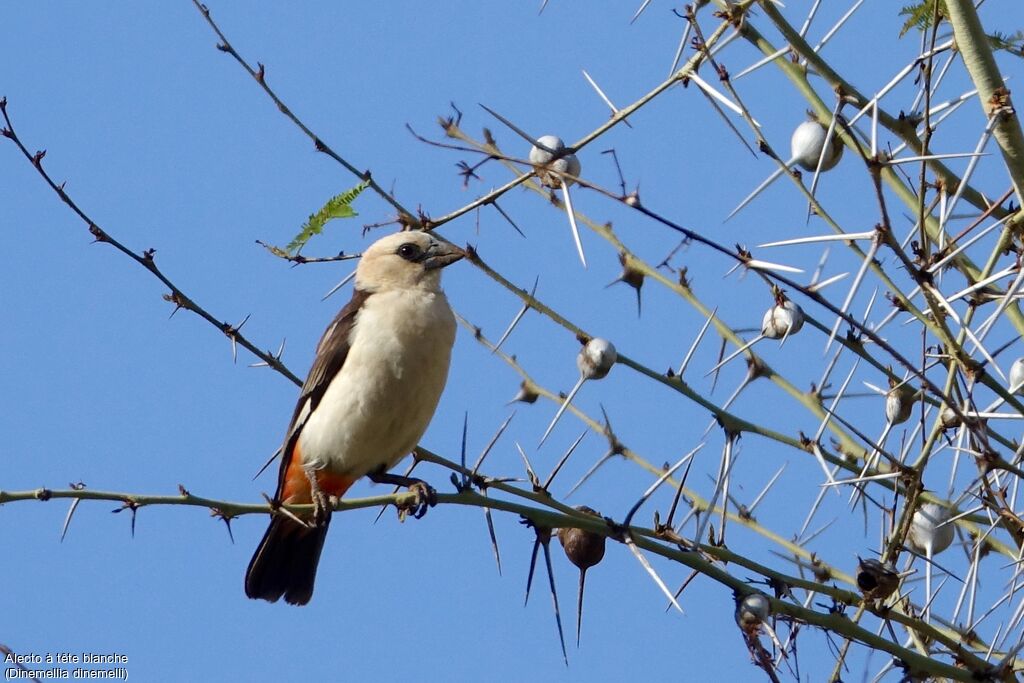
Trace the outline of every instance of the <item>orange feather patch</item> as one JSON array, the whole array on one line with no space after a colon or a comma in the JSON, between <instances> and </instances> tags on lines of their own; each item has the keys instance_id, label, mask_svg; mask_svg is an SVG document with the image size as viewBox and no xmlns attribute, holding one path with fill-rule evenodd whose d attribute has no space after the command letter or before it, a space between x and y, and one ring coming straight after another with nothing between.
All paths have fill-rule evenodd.
<instances>
[{"instance_id":1,"label":"orange feather patch","mask_svg":"<svg viewBox=\"0 0 1024 683\"><path fill-rule=\"evenodd\" d=\"M285 504L310 504L312 500L310 483L302 464L302 459L298 441L297 439L291 453L281 489L281 502ZM318 470L316 474L317 482L321 490L326 494L340 498L345 494L358 478L348 476L338 475L326 470Z\"/></svg>"}]
</instances>

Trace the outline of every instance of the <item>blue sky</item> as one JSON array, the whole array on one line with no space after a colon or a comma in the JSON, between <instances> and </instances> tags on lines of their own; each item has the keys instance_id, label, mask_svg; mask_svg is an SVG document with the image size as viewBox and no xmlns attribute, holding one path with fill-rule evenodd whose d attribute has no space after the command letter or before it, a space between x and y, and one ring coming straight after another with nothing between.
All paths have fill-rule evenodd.
<instances>
[{"instance_id":1,"label":"blue sky","mask_svg":"<svg viewBox=\"0 0 1024 683\"><path fill-rule=\"evenodd\" d=\"M496 571L480 510L439 506L418 522L365 510L335 516L311 606L300 609L245 600L241 578L266 521L250 515L233 523L234 540L200 508L163 507L140 510L133 539L127 513L111 515L112 503L83 502L63 543L58 541L67 503L11 503L0 510L5 559L0 565L0 641L22 653L90 652L126 654L132 680L431 679L462 680L757 680L733 621L730 591L701 577L682 596L686 615L665 611L665 600L631 555L618 543L589 575L582 645L563 666L542 573L527 607L521 606L532 535L510 516L496 515L504 575ZM289 267L254 242L287 243L311 212L355 181L302 136L230 57L214 49L215 38L190 2L161 4L24 3L8 7L0 31L0 86L18 133L30 149L47 149L46 168L97 223L134 250L153 248L163 272L217 318L237 324L264 350L285 346L285 364L304 377L317 339L350 290L320 300L353 267L347 263ZM180 483L199 496L254 503L274 488L272 475L251 479L280 441L296 396L296 387L240 350L237 362L217 329L162 300L165 289L141 267L92 238L7 141L0 148L0 218L8 241L0 279L2 321L0 416L4 491L82 482L97 490L173 495ZM684 24L658 1L630 26L634 7L608 2L581 4L552 1L541 16L535 3L307 3L211 3L213 15L243 57L266 64L268 82L310 128L407 205L440 217L511 177L492 162L464 189L454 163L472 156L424 146L404 128L440 139L436 119L458 105L468 134L488 126L508 153L525 158L529 146L476 105L485 103L536 136L553 133L574 141L607 120L608 110L579 73L584 68L621 107L665 80ZM828 232L819 220L805 225L806 205L791 184L782 181L728 224L727 212L775 167L768 158L752 158L693 86L673 89L580 153L584 177L611 188L619 181L606 149L615 148L630 185L639 185L645 205L728 246ZM473 244L498 271L525 288L540 275L539 298L657 372L679 364L704 319L678 296L648 281L639 320L633 293L622 285L604 289L620 271L613 247L584 230L589 269L578 264L564 213L518 188L500 202L526 235L525 241L492 209L465 216L441 231L452 241ZM468 411L470 459L514 409L517 415L485 467L489 475L522 476L518 440L543 477L584 426L567 415L541 450L534 447L556 407L550 402L506 407L519 385L516 373L460 330L447 392L422 445L458 460L462 417ZM703 440L707 411L619 366L605 380L585 385L576 403L595 418L603 405L623 440L654 463L674 462ZM733 493L748 503L783 462L790 467L758 511L758 520L786 536L798 530L821 480L812 459L763 439L745 437ZM897 38L900 22L891 3L866 3L822 54L864 92L876 91L918 52L917 37ZM678 255L701 299L736 327L756 328L772 299L756 277L723 276L733 263L696 246ZM505 346L546 388L568 391L577 376L573 335L530 312ZM735 86L781 154L808 106L778 71L768 66ZM444 273L454 309L496 339L520 303L466 263ZM637 254L656 264L679 242L675 234L589 191L574 192L575 208L614 229ZM870 230L879 217L861 161L850 157L821 181L820 199L849 230ZM570 500L621 519L652 478L638 467L615 459ZM816 420L763 381L737 401L736 412L792 435L816 430ZM824 337L815 331L758 351L801 389L821 376ZM369 243L360 226L389 219L389 207L367 192L356 203L359 219L332 222L306 255L359 251ZM811 548L846 570L878 544L877 519L865 538L861 517L847 514ZM742 362L727 365L713 396L710 377L718 342L707 339L686 380L721 403L744 377ZM938 139L943 151L968 151L985 125L979 106L969 101ZM560 498L605 449L603 438L589 433L552 489ZM764 538L732 526L729 546L786 572L796 571ZM807 681L831 671L831 656L819 632L801 635L800 666ZM553 548L563 621L572 641L576 570ZM709 495L723 439L716 429L690 478ZM884 425L880 398L850 403L850 416L875 436ZM817 247L762 253L811 271L822 251ZM740 39L724 51L723 62L734 74L759 57ZM995 196L1008 184L996 161L984 163L977 183ZM808 35L816 39L846 10L846 3L826 3ZM909 107L916 91L908 81L882 103L892 113ZM825 275L855 271L859 262L836 246ZM948 99L971 87L956 67L939 93ZM671 501L663 490L638 515L642 524ZM685 567L655 563L672 587L687 577ZM422 474L442 491L451 489L446 472L424 468ZM990 1L983 16L1005 18L1014 3ZM793 1L784 13L801 24L810 2ZM905 208L889 197L894 217L906 230ZM781 45L761 12L753 22ZM843 496L819 522L844 514ZM864 311L871 288L858 295L853 310ZM1006 61L1006 73L1021 77L1020 61ZM718 21L705 12L701 23L708 34ZM739 117L730 117L748 141L752 136ZM892 331L913 349L914 333ZM383 492L360 483L354 496ZM826 291L840 301L848 283ZM884 382L879 372L857 380ZM866 666L858 650L853 672Z\"/></svg>"}]
</instances>

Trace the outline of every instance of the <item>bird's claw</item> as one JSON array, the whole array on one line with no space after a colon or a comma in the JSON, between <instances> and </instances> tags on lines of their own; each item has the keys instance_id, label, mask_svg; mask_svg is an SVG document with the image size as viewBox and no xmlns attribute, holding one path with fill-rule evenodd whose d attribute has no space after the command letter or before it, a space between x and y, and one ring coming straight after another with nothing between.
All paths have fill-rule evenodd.
<instances>
[{"instance_id":1,"label":"bird's claw","mask_svg":"<svg viewBox=\"0 0 1024 683\"><path fill-rule=\"evenodd\" d=\"M397 506L399 512L400 518L404 520L407 515L411 515L416 519L421 519L426 513L429 508L437 505L437 494L436 490L424 481L416 481L408 486L409 492L415 494L415 499L407 503Z\"/></svg>"},{"instance_id":2,"label":"bird's claw","mask_svg":"<svg viewBox=\"0 0 1024 683\"><path fill-rule=\"evenodd\" d=\"M390 474L383 470L379 470L368 474L369 480L379 483L390 484L407 488L409 492L415 494L415 500L395 505L399 513L399 518L403 521L410 514L418 520L426 514L427 509L437 504L437 491L423 480L406 476Z\"/></svg>"},{"instance_id":3,"label":"bird's claw","mask_svg":"<svg viewBox=\"0 0 1024 683\"><path fill-rule=\"evenodd\" d=\"M319 487L319 483L316 479L316 472L310 469L306 469L306 476L309 480L309 497L313 505L313 511L312 526L326 526L331 520L331 513L334 509L334 502L331 497L324 493L324 489Z\"/></svg>"},{"instance_id":4,"label":"bird's claw","mask_svg":"<svg viewBox=\"0 0 1024 683\"><path fill-rule=\"evenodd\" d=\"M327 525L330 521L334 505L333 497L329 496L318 486L311 486L311 496L313 507L313 512L312 525L316 527L322 527Z\"/></svg>"}]
</instances>

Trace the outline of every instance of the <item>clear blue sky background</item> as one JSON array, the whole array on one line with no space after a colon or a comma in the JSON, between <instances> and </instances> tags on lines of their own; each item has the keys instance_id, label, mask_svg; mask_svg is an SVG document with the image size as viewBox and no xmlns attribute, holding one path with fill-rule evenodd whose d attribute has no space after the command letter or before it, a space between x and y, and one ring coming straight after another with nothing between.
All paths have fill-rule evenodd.
<instances>
[{"instance_id":1,"label":"clear blue sky background","mask_svg":"<svg viewBox=\"0 0 1024 683\"><path fill-rule=\"evenodd\" d=\"M242 574L267 520L252 515L234 522L234 545L221 523L197 508L144 508L131 537L128 514L110 515L113 503L82 503L63 544L57 541L68 503L21 502L0 508L0 641L22 653L71 652L124 653L132 680L624 680L758 680L733 622L730 592L701 577L683 595L686 616L664 611L665 600L631 555L617 543L589 576L582 648L572 645L576 571L557 550L554 561L571 664L563 666L542 573L527 609L521 606L532 535L509 516L496 515L504 576L496 572L480 510L442 507L406 524L370 509L336 516L323 557L314 601L303 610L245 599ZM352 264L289 266L255 245L255 239L284 245L323 200L355 183L284 118L231 58L214 49L215 38L191 4L22 3L6 6L0 32L0 91L27 146L48 149L45 165L96 222L133 249L154 248L163 272L217 318L236 323L263 349L287 341L285 363L304 377L320 332L350 294L320 300ZM180 482L197 495L255 503L274 488L273 476L251 477L279 444L297 393L295 387L242 352L233 364L229 342L193 314L172 311L157 280L108 246L98 244L7 142L0 146L0 218L6 247L0 274L0 489L21 490L83 481L92 489L172 495ZM631 27L632 5L552 1L539 17L537 3L210 3L215 18L243 56L266 64L268 81L295 112L328 143L411 206L439 217L511 177L492 163L464 190L454 164L471 156L425 147L403 127L439 138L435 119L456 102L472 135L487 125L507 152L526 157L527 145L476 106L484 102L535 135L555 133L574 141L605 121L609 112L582 77L584 67L620 107L665 79L684 25L658 1ZM729 245L827 232L819 222L804 226L805 204L784 181L730 223L721 220L775 166L766 158L753 159L693 86L670 92L579 154L586 177L613 188L618 180L605 148L616 147L630 185L639 183L646 205ZM678 364L703 320L688 304L652 283L645 287L642 319L627 288L603 289L619 272L614 249L593 234L583 235L591 268L579 267L564 216L531 193L515 190L501 204L528 236L524 242L492 209L445 227L448 238L474 244L498 270L523 287L540 275L539 297L578 324L658 371ZM586 386L576 402L594 417L604 404L624 442L657 464L674 461L699 443L710 416L679 396L619 366L605 381ZM511 409L519 378L462 330L447 391L423 445L457 460L463 413L469 412L469 455L473 459ZM797 531L822 477L814 461L765 440L745 438L734 493L748 502L784 461L790 469L758 510L758 519L785 536ZM899 41L895 3L868 2L823 53L864 91L875 91L917 52L916 35ZM692 247L674 262L688 267L698 295L734 325L756 327L771 298L757 278L722 277L732 263ZM485 469L489 474L521 476L518 440L543 476L583 427L567 415L543 449L534 448L555 407L541 402L521 407ZM575 379L576 341L566 331L531 313L507 344L541 384L566 391ZM766 68L736 85L780 154L807 106L775 69ZM517 300L465 263L445 273L453 307L495 339L518 308ZM850 157L821 183L821 200L849 230L869 230L879 218L862 164ZM641 255L657 264L678 241L669 231L581 190L576 208L614 228ZM620 519L652 478L631 464L615 461L571 499ZM815 420L770 386L743 395L736 411L792 435L817 429ZM388 207L367 193L357 201L360 218L332 223L307 255L360 250L369 243L359 226L388 219ZM822 335L811 332L761 352L802 389L820 376ZM849 516L811 546L847 571L877 544L876 525L864 539L860 518ZM984 121L977 103L970 102L945 133L942 152L972 149ZM552 488L559 497L605 451L602 437L590 433ZM799 642L803 680L822 680L832 660L821 634L806 632ZM795 571L763 539L731 527L729 545L786 571ZM709 493L723 437L714 431L690 481ZM717 345L703 345L687 380L707 396ZM880 398L848 408L873 435L884 424ZM821 249L807 247L763 255L813 270ZM722 60L735 73L758 58L749 45L737 40ZM809 35L817 40L848 4L827 2ZM744 375L739 361L725 371L713 397L722 402ZM1014 1L989 1L984 16L1022 19ZM909 106L915 92L909 83L883 103L893 114ZM952 97L970 86L956 67L940 93ZM981 184L997 195L1007 183L994 162ZM858 267L837 247L826 275ZM686 577L685 567L655 563L670 586ZM637 518L644 524L671 499L662 491ZM799 25L810 2L795 0L785 11ZM422 471L440 490L449 490L446 472ZM753 21L778 42L760 12ZM384 491L362 484L351 495ZM718 23L704 12L705 31Z\"/></svg>"}]
</instances>

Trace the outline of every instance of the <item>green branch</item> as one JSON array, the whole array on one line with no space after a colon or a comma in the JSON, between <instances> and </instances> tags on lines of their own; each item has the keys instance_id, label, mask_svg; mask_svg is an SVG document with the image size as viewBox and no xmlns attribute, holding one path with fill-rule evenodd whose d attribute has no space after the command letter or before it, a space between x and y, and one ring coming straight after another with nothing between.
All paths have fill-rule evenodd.
<instances>
[{"instance_id":1,"label":"green branch","mask_svg":"<svg viewBox=\"0 0 1024 683\"><path fill-rule=\"evenodd\" d=\"M966 67L978 91L978 97L986 117L999 116L993 134L1000 147L1006 167L1016 192L1018 204L1024 204L1024 138L1019 121L990 47L988 38L983 29L973 2L969 0L947 0L946 5L958 49Z\"/></svg>"}]
</instances>

